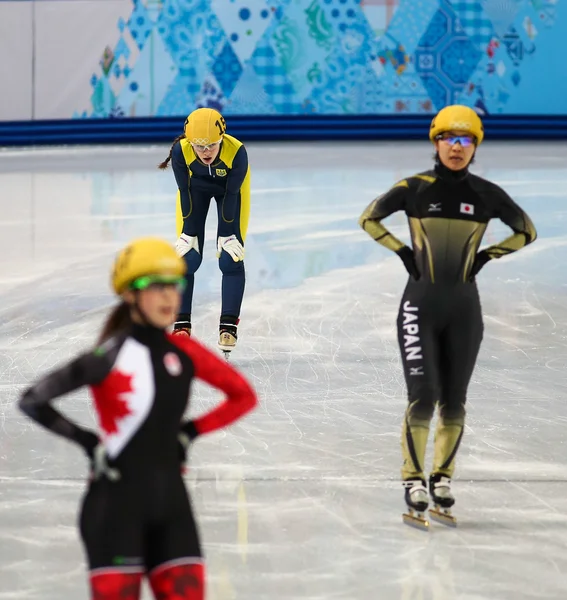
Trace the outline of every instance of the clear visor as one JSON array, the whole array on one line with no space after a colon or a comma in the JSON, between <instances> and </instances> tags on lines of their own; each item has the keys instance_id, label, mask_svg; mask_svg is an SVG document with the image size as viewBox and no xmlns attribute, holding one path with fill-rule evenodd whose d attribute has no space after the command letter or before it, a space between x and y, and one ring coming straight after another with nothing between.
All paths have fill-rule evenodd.
<instances>
[{"instance_id":1,"label":"clear visor","mask_svg":"<svg viewBox=\"0 0 567 600\"><path fill-rule=\"evenodd\" d=\"M209 150L214 150L221 144L222 140L222 137L219 141L206 145L201 145L191 142L193 149L197 151L202 152Z\"/></svg>"}]
</instances>

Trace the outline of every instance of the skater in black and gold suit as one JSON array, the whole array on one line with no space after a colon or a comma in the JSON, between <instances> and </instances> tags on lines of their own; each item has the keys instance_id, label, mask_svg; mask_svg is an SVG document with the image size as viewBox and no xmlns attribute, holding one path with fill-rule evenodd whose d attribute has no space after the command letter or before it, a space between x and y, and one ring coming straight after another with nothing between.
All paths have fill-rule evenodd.
<instances>
[{"instance_id":1,"label":"skater in black and gold suit","mask_svg":"<svg viewBox=\"0 0 567 600\"><path fill-rule=\"evenodd\" d=\"M409 400L403 423L402 441L403 457L402 477L405 489L405 499L410 511L423 512L428 506L424 461L429 429L435 405L439 406L432 471L429 478L429 490L435 505L447 509L455 503L450 488L456 456L463 433L467 389L475 364L483 333L482 313L475 278L486 263L517 251L536 239L536 231L528 215L498 186L469 172L468 168L484 136L483 124L475 111L467 107L456 105L443 108L431 122L430 137L437 151L434 169L405 178L369 205L360 218L360 225L379 243L398 254L410 276L401 304L398 319L398 335ZM397 211L404 211L408 217L413 249L394 237L382 224L382 220ZM481 241L489 221L497 217L512 229L512 236L479 252Z\"/></svg>"}]
</instances>

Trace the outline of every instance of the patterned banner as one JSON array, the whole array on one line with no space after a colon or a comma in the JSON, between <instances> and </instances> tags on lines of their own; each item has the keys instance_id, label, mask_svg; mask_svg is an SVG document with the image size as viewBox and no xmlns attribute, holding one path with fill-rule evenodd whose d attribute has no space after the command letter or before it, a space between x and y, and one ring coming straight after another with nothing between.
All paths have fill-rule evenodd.
<instances>
[{"instance_id":1,"label":"patterned banner","mask_svg":"<svg viewBox=\"0 0 567 600\"><path fill-rule=\"evenodd\" d=\"M101 48L100 70L91 76L91 111L76 112L74 117L184 116L196 107L211 106L227 114L391 114L430 113L452 102L475 106L481 113L533 112L522 81L540 72L545 61L560 60L550 53L562 46L561 31L567 31L566 14L558 23L558 0L133 0L130 18L118 20L119 40L113 47ZM549 94L559 82L548 80ZM540 88L529 93L546 93Z\"/></svg>"}]
</instances>

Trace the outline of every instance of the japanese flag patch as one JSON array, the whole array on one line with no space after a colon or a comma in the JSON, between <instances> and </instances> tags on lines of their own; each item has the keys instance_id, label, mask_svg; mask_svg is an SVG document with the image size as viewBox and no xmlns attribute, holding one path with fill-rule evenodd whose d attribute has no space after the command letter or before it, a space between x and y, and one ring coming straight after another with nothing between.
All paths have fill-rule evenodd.
<instances>
[{"instance_id":1,"label":"japanese flag patch","mask_svg":"<svg viewBox=\"0 0 567 600\"><path fill-rule=\"evenodd\" d=\"M470 215L474 215L474 205L469 204L465 203L461 203L460 206L460 212L466 214Z\"/></svg>"}]
</instances>

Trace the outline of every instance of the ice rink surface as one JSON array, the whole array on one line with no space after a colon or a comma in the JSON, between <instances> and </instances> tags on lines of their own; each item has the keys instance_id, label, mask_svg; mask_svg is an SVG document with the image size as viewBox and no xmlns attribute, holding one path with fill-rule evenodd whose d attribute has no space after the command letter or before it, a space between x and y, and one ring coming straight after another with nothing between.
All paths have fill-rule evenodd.
<instances>
[{"instance_id":1,"label":"ice rink surface","mask_svg":"<svg viewBox=\"0 0 567 600\"><path fill-rule=\"evenodd\" d=\"M478 278L485 318L485 337L469 393L468 418L454 485L459 526L455 531L434 523L427 534L402 525L399 432L406 399L396 340L395 318L405 279L402 263L358 229L357 218L369 201L399 179L430 167L432 150L428 143L325 143L249 144L253 178L252 215L246 247L247 285L238 346L232 361L253 381L262 401L257 411L235 427L198 441L193 447L188 483L199 522L208 565L208 600L565 600L567 593L567 143L494 143L483 144L473 171L502 185L533 218L540 237L531 247L486 266ZM174 175L154 168L168 150L165 146L0 151L0 600L76 600L88 597L83 559L75 517L85 485L87 462L76 448L32 426L14 407L20 391L38 376L91 345L112 299L107 278L115 250L136 235L159 234L174 241ZM197 276L193 317L194 333L208 345L216 342L221 277L214 254L216 213L210 210L204 262ZM94 423L86 389L63 400L60 406L77 421ZM190 411L197 415L220 398L212 391L197 385ZM407 240L405 218L397 214L386 223ZM484 241L493 242L509 234L504 226L491 226Z\"/></svg>"}]
</instances>

